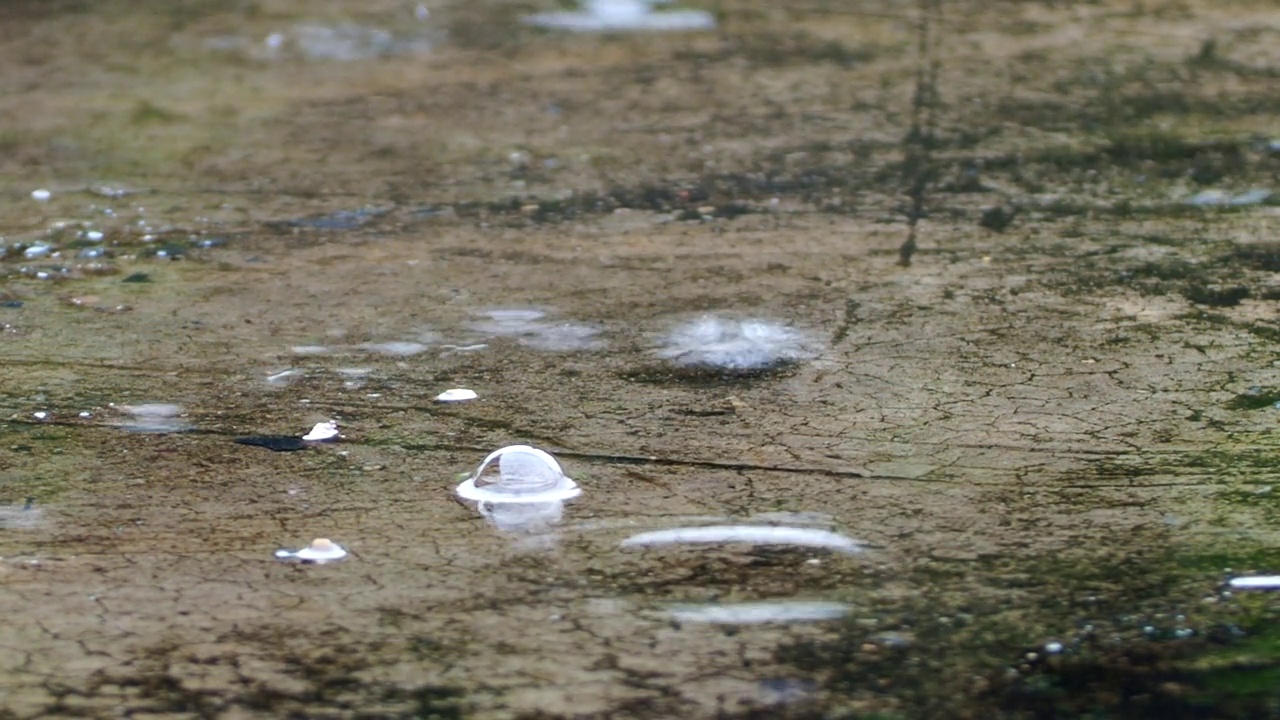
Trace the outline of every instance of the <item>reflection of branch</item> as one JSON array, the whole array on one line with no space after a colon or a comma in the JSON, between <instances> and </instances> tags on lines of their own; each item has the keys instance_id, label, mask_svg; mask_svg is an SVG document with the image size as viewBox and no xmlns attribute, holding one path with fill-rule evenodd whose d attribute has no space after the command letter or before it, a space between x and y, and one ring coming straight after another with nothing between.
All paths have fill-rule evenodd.
<instances>
[{"instance_id":1,"label":"reflection of branch","mask_svg":"<svg viewBox=\"0 0 1280 720\"><path fill-rule=\"evenodd\" d=\"M927 188L933 173L931 152L935 139L936 110L938 103L938 83L939 63L937 58L934 26L940 24L941 0L918 0L918 34L916 86L913 98L911 127L903 142L905 156L903 169L908 185L908 194L911 204L908 213L908 237L899 248L899 264L908 267L917 248L916 238L918 222L925 214Z\"/></svg>"}]
</instances>

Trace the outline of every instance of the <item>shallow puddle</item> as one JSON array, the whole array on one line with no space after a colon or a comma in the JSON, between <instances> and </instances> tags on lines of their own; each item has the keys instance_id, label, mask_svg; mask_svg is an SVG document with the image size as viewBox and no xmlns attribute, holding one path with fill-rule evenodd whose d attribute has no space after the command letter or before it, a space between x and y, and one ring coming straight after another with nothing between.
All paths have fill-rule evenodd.
<instances>
[{"instance_id":1,"label":"shallow puddle","mask_svg":"<svg viewBox=\"0 0 1280 720\"><path fill-rule=\"evenodd\" d=\"M113 0L95 5L21 0L0 5L0 506L0 716L585 718L1269 717L1277 700L1277 462L1277 173L1274 33L1237 29L1280 25L1272 3L1010 3L712 4L587 3L271 3L269 8ZM484 461L496 449L528 445L555 457L554 498L515 502ZM696 27L577 33L529 20L567 11L621 19L699 17Z\"/></svg>"}]
</instances>

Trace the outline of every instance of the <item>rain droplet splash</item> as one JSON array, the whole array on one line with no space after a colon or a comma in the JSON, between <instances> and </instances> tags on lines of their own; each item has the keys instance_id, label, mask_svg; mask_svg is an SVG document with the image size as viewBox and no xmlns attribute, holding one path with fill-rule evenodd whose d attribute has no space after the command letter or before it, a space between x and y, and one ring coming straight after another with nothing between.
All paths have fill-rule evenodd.
<instances>
[{"instance_id":1,"label":"rain droplet splash","mask_svg":"<svg viewBox=\"0 0 1280 720\"><path fill-rule=\"evenodd\" d=\"M275 557L279 559L292 559L309 564L323 564L343 559L348 555L347 551L339 545L326 538L317 538L306 547L296 551L282 549L275 551Z\"/></svg>"},{"instance_id":2,"label":"rain droplet splash","mask_svg":"<svg viewBox=\"0 0 1280 720\"><path fill-rule=\"evenodd\" d=\"M662 339L656 355L684 367L736 371L751 371L772 369L817 356L821 346L815 338L801 331L778 323L760 319L738 319L708 315L676 325Z\"/></svg>"}]
</instances>

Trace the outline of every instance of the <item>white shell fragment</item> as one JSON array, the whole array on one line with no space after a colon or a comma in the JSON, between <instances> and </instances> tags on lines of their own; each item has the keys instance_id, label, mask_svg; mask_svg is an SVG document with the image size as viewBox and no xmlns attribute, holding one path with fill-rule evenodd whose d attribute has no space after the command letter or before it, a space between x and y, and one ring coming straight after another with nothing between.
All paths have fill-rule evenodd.
<instances>
[{"instance_id":1,"label":"white shell fragment","mask_svg":"<svg viewBox=\"0 0 1280 720\"><path fill-rule=\"evenodd\" d=\"M463 388L455 388L444 391L435 398L439 402L444 402L448 403L457 402L462 402L476 399L478 395L475 391Z\"/></svg>"},{"instance_id":2,"label":"white shell fragment","mask_svg":"<svg viewBox=\"0 0 1280 720\"><path fill-rule=\"evenodd\" d=\"M565 475L554 457L544 451L525 445L514 445L499 449L487 456L474 473L456 488L457 495L468 500L493 503L542 503L562 501L578 496L581 491L575 482Z\"/></svg>"},{"instance_id":3,"label":"white shell fragment","mask_svg":"<svg viewBox=\"0 0 1280 720\"><path fill-rule=\"evenodd\" d=\"M339 438L339 431L336 421L328 421L326 422L318 423L305 435L300 439L310 442L332 442Z\"/></svg>"},{"instance_id":4,"label":"white shell fragment","mask_svg":"<svg viewBox=\"0 0 1280 720\"><path fill-rule=\"evenodd\" d=\"M672 618L681 622L721 624L754 624L817 621L838 619L848 614L850 608L843 603L815 601L777 601L750 603L673 606L669 611Z\"/></svg>"},{"instance_id":5,"label":"white shell fragment","mask_svg":"<svg viewBox=\"0 0 1280 720\"><path fill-rule=\"evenodd\" d=\"M862 552L863 546L856 540L833 532L808 528L765 526L739 525L735 526L712 526L679 528L641 533L628 538L621 543L622 547L645 547L678 544L713 544L740 543L758 545L789 545L825 548L851 554Z\"/></svg>"},{"instance_id":6,"label":"white shell fragment","mask_svg":"<svg viewBox=\"0 0 1280 720\"><path fill-rule=\"evenodd\" d=\"M1268 576L1253 576L1232 578L1228 583L1231 588L1236 589L1279 590L1280 590L1280 575L1272 575Z\"/></svg>"},{"instance_id":7,"label":"white shell fragment","mask_svg":"<svg viewBox=\"0 0 1280 720\"><path fill-rule=\"evenodd\" d=\"M295 559L307 563L322 564L343 559L348 553L343 547L326 538L317 538L311 542L309 546L297 551L292 551L285 549L275 551L275 557L281 559Z\"/></svg>"}]
</instances>

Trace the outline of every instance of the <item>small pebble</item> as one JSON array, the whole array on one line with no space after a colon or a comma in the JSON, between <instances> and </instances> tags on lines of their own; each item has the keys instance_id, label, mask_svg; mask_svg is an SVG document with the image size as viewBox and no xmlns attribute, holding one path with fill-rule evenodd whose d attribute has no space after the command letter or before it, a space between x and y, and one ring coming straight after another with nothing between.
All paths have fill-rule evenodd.
<instances>
[{"instance_id":1,"label":"small pebble","mask_svg":"<svg viewBox=\"0 0 1280 720\"><path fill-rule=\"evenodd\" d=\"M52 193L48 190L43 188L34 190L31 192L31 196L35 201L45 202L51 199Z\"/></svg>"}]
</instances>

